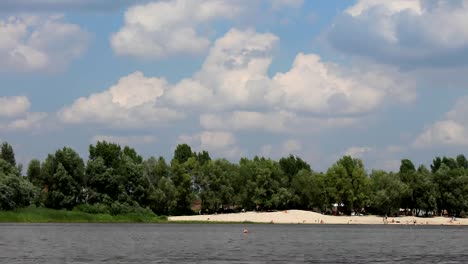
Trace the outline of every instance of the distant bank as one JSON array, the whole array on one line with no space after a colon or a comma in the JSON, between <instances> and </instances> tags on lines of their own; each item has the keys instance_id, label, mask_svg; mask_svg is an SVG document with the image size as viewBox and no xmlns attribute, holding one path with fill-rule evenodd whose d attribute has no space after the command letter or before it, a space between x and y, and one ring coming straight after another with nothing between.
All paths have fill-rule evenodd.
<instances>
[{"instance_id":1,"label":"distant bank","mask_svg":"<svg viewBox=\"0 0 468 264\"><path fill-rule=\"evenodd\" d=\"M4 223L8 222L13 223L46 223L50 222L55 223L156 223L167 222L167 217L147 214L134 213L118 215L102 214L93 214L77 211L56 210L43 208L25 208L14 211L0 211L0 223Z\"/></svg>"},{"instance_id":2,"label":"distant bank","mask_svg":"<svg viewBox=\"0 0 468 264\"><path fill-rule=\"evenodd\" d=\"M408 216L402 217L393 217L365 216L336 216L324 215L314 212L298 210L287 210L276 212L253 212L226 214L208 215L178 216L169 217L168 220L171 222L231 222L243 223L241 222L258 223L295 224L371 224L408 225L468 225L468 219L440 217L427 217L429 218Z\"/></svg>"},{"instance_id":3,"label":"distant bank","mask_svg":"<svg viewBox=\"0 0 468 264\"><path fill-rule=\"evenodd\" d=\"M117 215L103 214L94 214L77 211L56 210L43 208L25 208L14 211L0 211L0 223L257 223L280 224L368 224L375 225L379 224L398 225L429 225L468 226L468 219L464 218L432 217L425 218L408 216L402 217L390 217L386 218L378 216L336 216L324 215L314 212L298 210L289 210L274 212L253 212L226 214L208 215L174 216L168 217L137 213Z\"/></svg>"}]
</instances>

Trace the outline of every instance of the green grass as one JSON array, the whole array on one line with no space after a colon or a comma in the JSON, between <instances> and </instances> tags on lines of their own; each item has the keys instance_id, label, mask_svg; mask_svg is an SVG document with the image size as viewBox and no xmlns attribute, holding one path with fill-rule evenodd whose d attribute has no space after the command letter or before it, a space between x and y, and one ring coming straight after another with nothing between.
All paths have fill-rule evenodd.
<instances>
[{"instance_id":1,"label":"green grass","mask_svg":"<svg viewBox=\"0 0 468 264\"><path fill-rule=\"evenodd\" d=\"M14 211L0 211L0 222L41 223L49 223L47 222L56 223L162 223L167 222L167 217L145 214L134 213L121 215L99 214L92 214L76 211L57 210L42 208L25 208Z\"/></svg>"}]
</instances>

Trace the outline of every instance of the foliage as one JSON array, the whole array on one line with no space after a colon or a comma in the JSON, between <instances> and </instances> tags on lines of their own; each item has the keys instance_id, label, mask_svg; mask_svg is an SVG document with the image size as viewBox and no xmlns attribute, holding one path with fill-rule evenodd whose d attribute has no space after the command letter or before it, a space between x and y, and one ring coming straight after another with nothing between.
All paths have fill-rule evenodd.
<instances>
[{"instance_id":1,"label":"foliage","mask_svg":"<svg viewBox=\"0 0 468 264\"><path fill-rule=\"evenodd\" d=\"M398 214L401 208L408 214L428 215L446 213L453 215L467 214L468 208L468 162L463 154L456 157L436 157L428 170L425 166L416 167L410 159L402 159L399 172L393 173L377 170L367 174L362 160L346 156L342 157L324 173L313 171L310 165L299 157L291 155L281 158L277 161L263 157L243 158L236 164L224 159L212 159L207 151L193 152L188 144L177 145L172 161L168 163L163 157L143 159L134 148L104 141L100 141L89 147L89 158L86 163L71 147L65 147L48 156L43 162L36 159L30 161L25 178L21 174L21 169L16 164L12 147L6 141L2 146L0 162L0 210L15 210L33 205L60 210L64 209L88 216L79 221L95 220L94 216L109 215L103 218L113 222L117 216L132 215L139 219L159 215L191 214L196 207L197 213L216 212L220 213L247 210L280 210L293 208L329 212L337 203L340 211L347 214L364 210L382 214Z\"/></svg>"},{"instance_id":2,"label":"foliage","mask_svg":"<svg viewBox=\"0 0 468 264\"><path fill-rule=\"evenodd\" d=\"M0 210L13 210L19 208L28 206L33 203L38 191L29 181L22 177L14 174L15 170L11 164L7 162L0 158Z\"/></svg>"},{"instance_id":3,"label":"foliage","mask_svg":"<svg viewBox=\"0 0 468 264\"><path fill-rule=\"evenodd\" d=\"M17 166L16 165L16 163L14 151L11 145L7 142L3 142L0 149L0 159L2 159L8 163L13 167Z\"/></svg>"},{"instance_id":4,"label":"foliage","mask_svg":"<svg viewBox=\"0 0 468 264\"><path fill-rule=\"evenodd\" d=\"M15 222L38 223L46 223L50 222L63 223L133 223L137 222L144 223L159 223L168 221L166 216L157 216L153 214L149 214L133 213L121 215L99 214L92 214L78 211L78 210L69 211L63 210L56 210L44 208L25 208L14 211L0 211L0 222Z\"/></svg>"}]
</instances>

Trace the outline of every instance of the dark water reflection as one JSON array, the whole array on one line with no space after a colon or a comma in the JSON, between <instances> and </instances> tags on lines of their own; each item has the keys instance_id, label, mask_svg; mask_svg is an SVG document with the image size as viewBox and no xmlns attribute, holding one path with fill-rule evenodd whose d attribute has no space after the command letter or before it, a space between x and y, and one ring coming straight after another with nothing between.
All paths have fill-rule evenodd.
<instances>
[{"instance_id":1,"label":"dark water reflection","mask_svg":"<svg viewBox=\"0 0 468 264\"><path fill-rule=\"evenodd\" d=\"M163 224L148 225L144 224L0 224L0 263L14 264L19 263L468 263L468 228L462 227L408 226L355 226L343 225L339 226L325 225L285 225ZM244 226L250 230L250 234L242 234Z\"/></svg>"}]
</instances>

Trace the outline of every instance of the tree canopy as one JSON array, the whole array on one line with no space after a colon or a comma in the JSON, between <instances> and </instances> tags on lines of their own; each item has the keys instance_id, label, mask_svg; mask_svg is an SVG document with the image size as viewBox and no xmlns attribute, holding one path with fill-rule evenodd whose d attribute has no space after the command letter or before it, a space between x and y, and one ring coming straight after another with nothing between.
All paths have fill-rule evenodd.
<instances>
[{"instance_id":1,"label":"tree canopy","mask_svg":"<svg viewBox=\"0 0 468 264\"><path fill-rule=\"evenodd\" d=\"M409 159L402 159L399 171L395 173L378 170L367 172L362 160L348 156L341 157L325 172L315 172L308 163L299 157L291 155L275 160L263 157L241 158L237 164L224 159L212 159L207 151L194 152L188 144L177 145L171 162L162 157L151 157L146 160L133 148L106 141L100 141L90 147L86 162L73 148L65 147L47 156L43 162L37 159L30 160L25 177L16 163L13 148L7 142L3 142L0 154L0 210L11 210L33 204L50 208L70 210L78 206L93 206L113 212L123 212L127 207L145 208L161 215L215 212L229 212L241 210L279 210L295 208L330 213L334 210L346 214L367 212L385 215L399 214L401 208L405 214L441 214L464 215L468 210L468 162L464 155L454 157L435 157L429 169L422 165L418 167Z\"/></svg>"}]
</instances>

